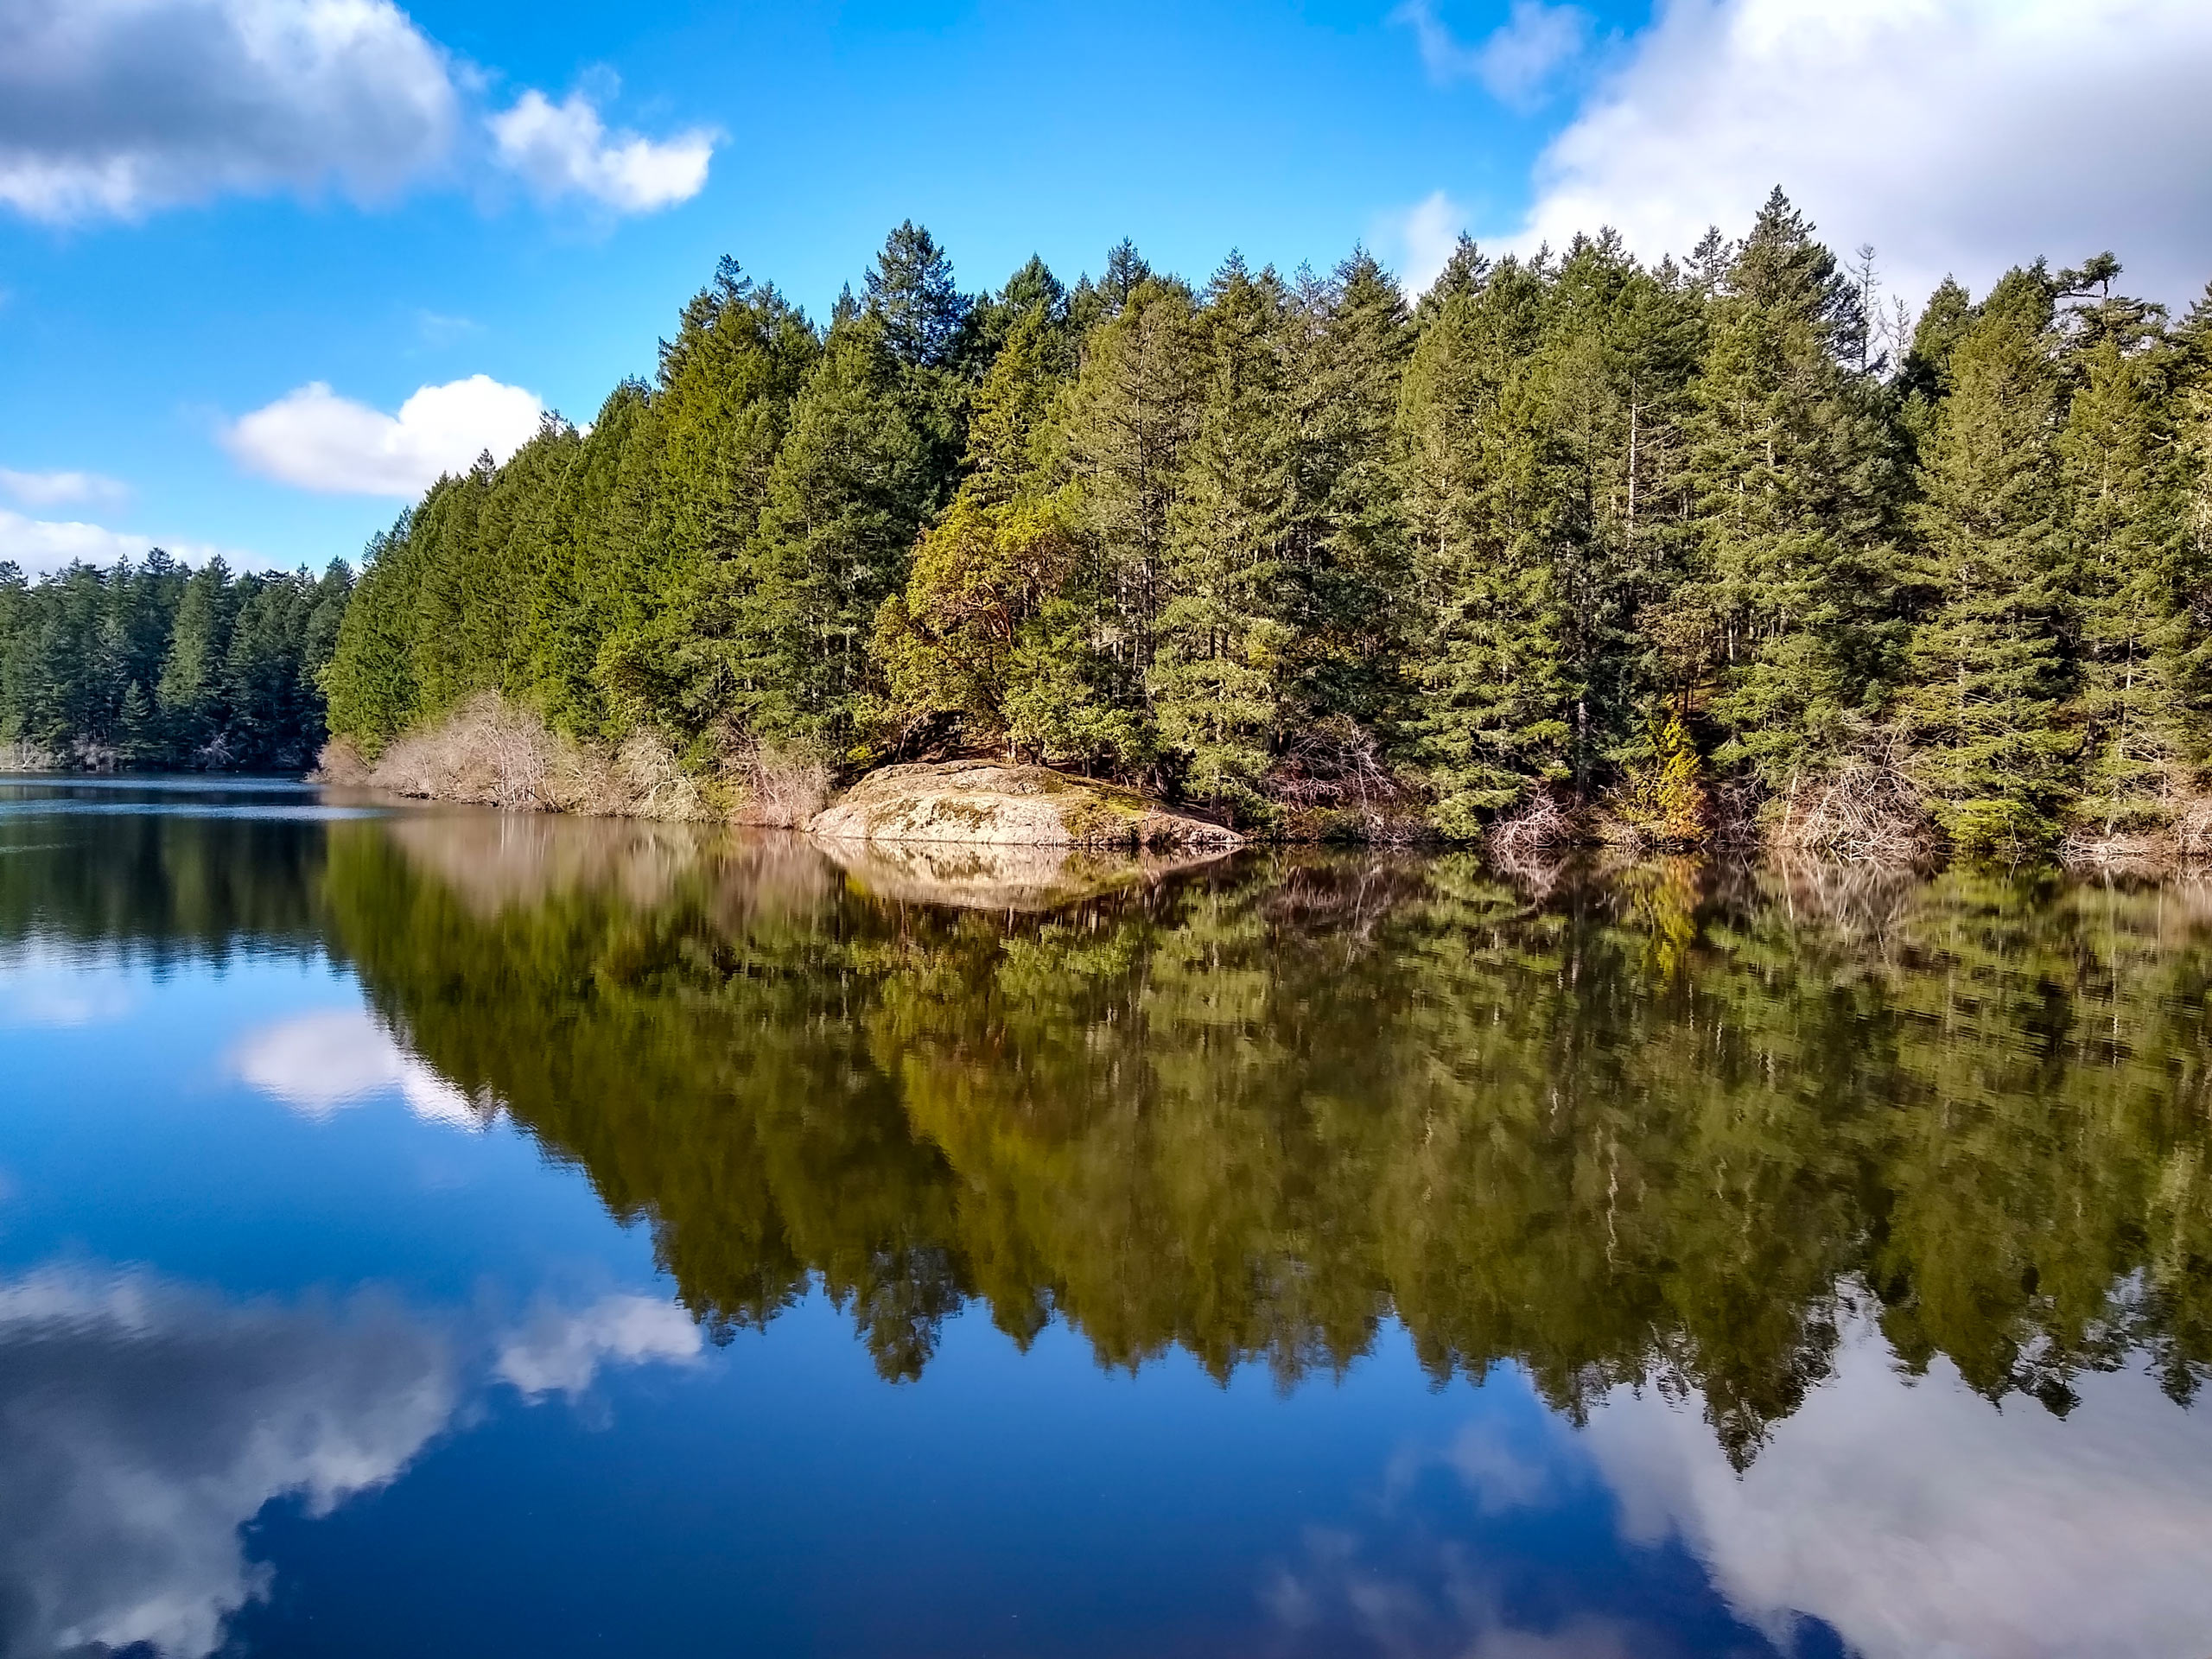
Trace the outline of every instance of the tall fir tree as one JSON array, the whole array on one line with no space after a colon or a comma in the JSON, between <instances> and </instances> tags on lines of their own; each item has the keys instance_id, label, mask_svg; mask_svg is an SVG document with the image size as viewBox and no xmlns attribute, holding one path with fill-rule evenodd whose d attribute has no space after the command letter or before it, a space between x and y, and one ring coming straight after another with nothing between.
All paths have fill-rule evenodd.
<instances>
[{"instance_id":1,"label":"tall fir tree","mask_svg":"<svg viewBox=\"0 0 2212 1659\"><path fill-rule=\"evenodd\" d=\"M2069 551L2057 440L2061 415L2053 283L2041 265L2011 271L1978 308L1949 353L1948 390L1936 408L1922 459L1920 529L1936 604L1914 640L1909 711L1918 750L1916 772L1946 832L1968 855L2010 861L2041 856L2059 835L2078 739L2063 724L2071 676L2062 632L2069 626L2063 582Z\"/></svg>"},{"instance_id":2,"label":"tall fir tree","mask_svg":"<svg viewBox=\"0 0 2212 1659\"><path fill-rule=\"evenodd\" d=\"M1154 650L1145 685L1160 739L1191 797L1249 824L1269 812L1262 785L1287 714L1284 701L1295 670L1293 629L1285 617L1286 556L1297 511L1297 433L1286 386L1286 295L1272 271L1255 275L1234 255L1211 283L1199 321L1194 420L1170 512Z\"/></svg>"},{"instance_id":3,"label":"tall fir tree","mask_svg":"<svg viewBox=\"0 0 2212 1659\"><path fill-rule=\"evenodd\" d=\"M2125 319L2107 302L2088 310L2087 338L2074 365L2077 384L2057 445L2072 545L2068 571L2079 616L2078 678L2069 718L2082 734L2083 771L2076 817L2102 833L2160 829L2171 822L2206 753L2206 641L2191 639L2184 602L2190 535L2187 461L2177 425L2173 382L2181 364L2147 314Z\"/></svg>"},{"instance_id":4,"label":"tall fir tree","mask_svg":"<svg viewBox=\"0 0 2212 1659\"><path fill-rule=\"evenodd\" d=\"M1695 385L1686 477L1696 498L1701 602L1711 617L1719 672L1710 712L1726 734L1714 757L1725 768L1746 770L1766 791L1785 795L1835 772L1885 718L1897 683L1906 632L1892 603L1902 567L1895 541L1901 481L1884 389L1858 368L1866 323L1853 285L1778 188L1729 262L1711 303L1708 346Z\"/></svg>"}]
</instances>

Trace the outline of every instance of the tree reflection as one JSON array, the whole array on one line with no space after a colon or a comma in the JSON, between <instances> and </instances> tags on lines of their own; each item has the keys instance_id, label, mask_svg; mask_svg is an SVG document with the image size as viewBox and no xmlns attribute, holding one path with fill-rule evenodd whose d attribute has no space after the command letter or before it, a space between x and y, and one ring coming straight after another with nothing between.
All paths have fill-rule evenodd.
<instances>
[{"instance_id":1,"label":"tree reflection","mask_svg":"<svg viewBox=\"0 0 2212 1659\"><path fill-rule=\"evenodd\" d=\"M162 876L187 896L246 884L210 927L328 928L331 951L356 962L378 1017L467 1096L494 1099L589 1179L615 1217L648 1224L685 1306L712 1335L766 1321L817 1285L849 1310L884 1376L918 1376L948 1313L978 1298L1017 1343L1062 1318L1112 1367L1184 1348L1217 1376L1261 1362L1285 1382L1349 1364L1395 1316L1438 1380L1511 1361L1570 1415L1624 1382L1701 1402L1722 1446L1741 1464L1834 1366L1840 1328L1862 1304L1905 1369L1945 1358L1991 1400L2024 1393L2063 1413L2080 1375L2144 1357L2175 1399L2189 1400L2212 1364L2212 1188L2205 1172L2212 937L2202 892L2016 884L1960 873L1921 884L1815 870L1725 877L1685 864L1508 880L1471 860L1256 854L1027 916L873 896L801 842L485 816L332 824L326 858L296 849L245 870L231 842L164 827L129 859L207 863ZM141 898L86 893L75 927L130 929ZM17 885L0 898L43 914L75 900ZM147 912L162 938L185 932L181 897Z\"/></svg>"}]
</instances>

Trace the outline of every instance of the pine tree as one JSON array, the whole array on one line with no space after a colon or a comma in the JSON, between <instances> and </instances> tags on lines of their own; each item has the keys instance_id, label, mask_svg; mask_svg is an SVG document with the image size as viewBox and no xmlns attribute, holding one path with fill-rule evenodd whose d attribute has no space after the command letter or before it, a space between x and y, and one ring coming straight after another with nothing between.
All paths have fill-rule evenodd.
<instances>
[{"instance_id":1,"label":"pine tree","mask_svg":"<svg viewBox=\"0 0 2212 1659\"><path fill-rule=\"evenodd\" d=\"M1198 387L1193 425L1171 513L1154 650L1145 683L1162 745L1176 759L1185 787L1193 798L1248 823L1266 816L1263 778L1282 730L1294 635L1282 613L1287 548L1296 512L1297 438L1285 385L1285 296L1272 271L1255 276L1233 255L1211 284L1200 321Z\"/></svg>"},{"instance_id":2,"label":"pine tree","mask_svg":"<svg viewBox=\"0 0 2212 1659\"><path fill-rule=\"evenodd\" d=\"M1406 378L1402 417L1405 516L1413 551L1411 739L1437 798L1432 819L1446 835L1471 838L1537 789L1571 783L1578 695L1564 649L1573 626L1565 573L1589 529L1570 457L1549 426L1528 367L1541 339L1548 273L1542 264L1509 259L1431 308Z\"/></svg>"},{"instance_id":3,"label":"pine tree","mask_svg":"<svg viewBox=\"0 0 2212 1659\"><path fill-rule=\"evenodd\" d=\"M874 722L877 702L869 651L877 612L906 582L912 548L932 487L929 442L909 420L898 360L874 313L863 312L833 330L792 410L790 434L777 457L752 552L751 587L734 596L739 652L732 659L732 703L747 728L778 745L797 745L842 760L853 757Z\"/></svg>"},{"instance_id":4,"label":"pine tree","mask_svg":"<svg viewBox=\"0 0 2212 1659\"><path fill-rule=\"evenodd\" d=\"M1778 188L1729 263L1710 309L1710 341L1696 385L1688 475L1697 500L1702 599L1713 620L1721 670L1711 714L1729 734L1714 755L1724 766L1746 768L1766 790L1786 792L1834 772L1884 718L1896 683L1904 638L1890 605L1899 572L1893 537L1899 480L1882 389L1855 370L1867 323L1851 283Z\"/></svg>"},{"instance_id":5,"label":"pine tree","mask_svg":"<svg viewBox=\"0 0 2212 1659\"><path fill-rule=\"evenodd\" d=\"M2186 460L2175 424L2177 358L2145 314L2123 319L2107 296L2105 303L2089 310L2075 372L2080 380L2057 443L2072 543L2069 570L2079 614L2079 678L2069 720L2082 731L2084 772L2077 816L2105 833L2158 827L2168 820L2206 746L2201 646L2190 639L2182 601L2189 537Z\"/></svg>"},{"instance_id":6,"label":"pine tree","mask_svg":"<svg viewBox=\"0 0 2212 1659\"><path fill-rule=\"evenodd\" d=\"M1949 390L1938 406L1923 456L1921 531L1937 605L1914 639L1909 713L1919 748L1916 772L1952 841L1968 855L2014 861L2042 855L2057 836L2078 740L2063 728L2063 702L2070 688L2064 646L2066 533L2057 448L2060 393L2052 283L2042 266L2010 272L1980 307L1949 354Z\"/></svg>"}]
</instances>

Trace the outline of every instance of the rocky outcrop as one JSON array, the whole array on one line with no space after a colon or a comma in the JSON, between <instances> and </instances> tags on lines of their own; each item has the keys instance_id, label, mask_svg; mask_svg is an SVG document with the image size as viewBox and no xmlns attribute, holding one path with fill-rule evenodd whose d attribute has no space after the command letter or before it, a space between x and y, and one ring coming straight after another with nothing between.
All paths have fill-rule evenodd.
<instances>
[{"instance_id":1,"label":"rocky outcrop","mask_svg":"<svg viewBox=\"0 0 2212 1659\"><path fill-rule=\"evenodd\" d=\"M817 847L843 873L853 889L877 900L1014 912L1039 912L1131 889L1153 887L1227 857L1227 849L1159 853L1034 844L959 844L942 842L868 842L830 840Z\"/></svg>"},{"instance_id":2,"label":"rocky outcrop","mask_svg":"<svg viewBox=\"0 0 2212 1659\"><path fill-rule=\"evenodd\" d=\"M1225 826L1171 811L1142 794L1040 766L976 761L893 766L870 773L806 825L813 836L828 842L1204 850L1224 850L1241 844L1243 837Z\"/></svg>"}]
</instances>

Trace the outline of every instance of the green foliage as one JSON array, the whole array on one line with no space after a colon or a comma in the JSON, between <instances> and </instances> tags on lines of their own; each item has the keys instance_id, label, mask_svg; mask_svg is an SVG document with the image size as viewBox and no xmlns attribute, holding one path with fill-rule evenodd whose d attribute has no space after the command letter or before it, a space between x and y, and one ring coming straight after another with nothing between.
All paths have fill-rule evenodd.
<instances>
[{"instance_id":1,"label":"green foliage","mask_svg":"<svg viewBox=\"0 0 2212 1659\"><path fill-rule=\"evenodd\" d=\"M648 727L699 768L757 744L810 753L847 777L882 758L1004 753L1170 792L1245 824L1309 831L1337 806L1383 796L1469 839L1518 811L1563 824L1649 792L1654 766L1694 769L1707 830L1787 814L1878 776L1916 823L1939 819L1960 851L2002 861L2044 855L2065 837L2196 834L2212 732L2212 301L2180 326L2116 289L2117 260L2020 270L1980 303L1947 281L1905 343L1875 327L1871 253L1847 272L1778 190L1738 244L1712 232L1683 262L1640 263L1611 232L1495 265L1466 239L1414 305L1366 254L1287 278L1231 260L1200 294L1122 245L1071 290L1033 257L995 293L963 295L934 238L902 223L822 331L728 260L684 310L654 380L619 386L587 433L554 418L507 462L442 480L371 551L327 677L334 727L367 750L493 690L588 742ZM130 681L127 627L97 645L113 725ZM192 646L177 686L213 671Z\"/></svg>"},{"instance_id":2,"label":"green foliage","mask_svg":"<svg viewBox=\"0 0 2212 1659\"><path fill-rule=\"evenodd\" d=\"M0 739L72 767L300 772L312 764L327 734L320 676L331 656L354 582L348 567L338 562L319 580L305 571L232 575L219 556L190 572L156 549L143 562L102 569L79 563L32 584L14 565L0 563Z\"/></svg>"},{"instance_id":3,"label":"green foliage","mask_svg":"<svg viewBox=\"0 0 2212 1659\"><path fill-rule=\"evenodd\" d=\"M1967 850L2012 861L2040 855L2057 836L2076 740L2062 720L2071 677L2060 631L2067 625L2065 503L2057 453L2061 391L2051 284L2041 268L2012 271L1979 308L1950 353L1948 386L1923 452L1921 522L1929 583L1942 597L1913 645L1914 688L1909 708L1921 750L1918 769L1946 830Z\"/></svg>"},{"instance_id":4,"label":"green foliage","mask_svg":"<svg viewBox=\"0 0 2212 1659\"><path fill-rule=\"evenodd\" d=\"M1835 895L1778 887L1700 889L1680 860L1604 886L1570 881L1536 899L1459 855L1420 862L1281 855L1027 917L871 899L802 845L654 842L557 821L530 838L453 820L334 827L324 889L335 939L384 1019L464 1093L499 1103L623 1218L644 1221L684 1304L712 1331L770 1321L817 1285L849 1313L887 1376L925 1370L946 1317L973 1300L1020 1343L1057 1317L1115 1367L1182 1350L1217 1375L1264 1363L1284 1382L1351 1364L1395 1319L1438 1380L1514 1363L1554 1406L1573 1412L1624 1384L1699 1396L1716 1438L1743 1463L1830 1371L1847 1316L1875 1322L1910 1373L1945 1360L1989 1399L2065 1411L2082 1374L2141 1363L2183 1400L2212 1375L2212 1185L2206 1178L2211 969L2202 925L2164 893L1953 876Z\"/></svg>"}]
</instances>

